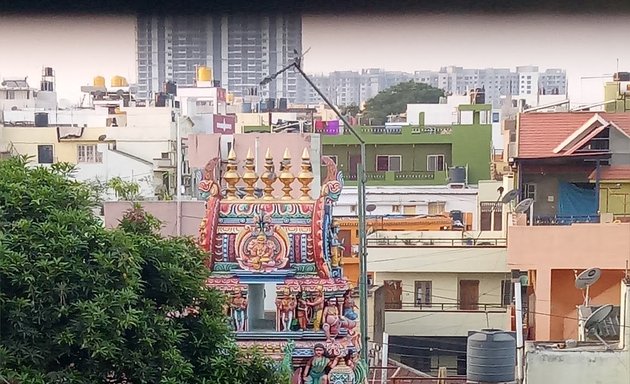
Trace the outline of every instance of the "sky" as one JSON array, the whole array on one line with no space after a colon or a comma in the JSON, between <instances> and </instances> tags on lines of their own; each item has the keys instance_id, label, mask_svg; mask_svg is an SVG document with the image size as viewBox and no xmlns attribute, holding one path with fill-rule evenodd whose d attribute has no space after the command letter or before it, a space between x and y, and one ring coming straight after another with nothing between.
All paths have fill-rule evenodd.
<instances>
[{"instance_id":1,"label":"sky","mask_svg":"<svg viewBox=\"0 0 630 384\"><path fill-rule=\"evenodd\" d=\"M358 70L362 68L379 68L407 71L427 69L436 70L443 66L453 65L474 68L496 67L513 68L519 65L536 65L542 68L562 68L567 70L571 101L577 103L589 103L603 100L603 78L589 79L583 78L609 75L616 71L630 71L630 51L623 43L630 31L630 16L450 15L419 14L402 16L303 16L303 47L310 50L304 58L305 70L310 73L325 73L336 70ZM35 17L14 17L0 16L0 48L3 54L0 63L0 77L28 76L31 86L38 86L43 65L55 68L59 96L77 102L80 96L80 86L90 83L95 75L102 75L109 79L115 75L126 76L132 83L135 79L135 24L133 16L97 16L78 18L63 16Z\"/></svg>"}]
</instances>

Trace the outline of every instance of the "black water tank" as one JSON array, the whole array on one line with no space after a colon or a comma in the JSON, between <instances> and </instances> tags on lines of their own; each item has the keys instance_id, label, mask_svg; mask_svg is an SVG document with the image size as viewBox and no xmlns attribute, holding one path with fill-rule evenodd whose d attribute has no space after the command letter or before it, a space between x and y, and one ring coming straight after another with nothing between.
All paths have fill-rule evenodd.
<instances>
[{"instance_id":1,"label":"black water tank","mask_svg":"<svg viewBox=\"0 0 630 384\"><path fill-rule=\"evenodd\" d=\"M464 167L458 166L456 167L451 167L449 170L449 183L454 184L462 184L466 182L466 168Z\"/></svg>"},{"instance_id":2,"label":"black water tank","mask_svg":"<svg viewBox=\"0 0 630 384\"><path fill-rule=\"evenodd\" d=\"M276 101L275 99L267 99L267 106L268 110L273 111L275 109Z\"/></svg>"},{"instance_id":3,"label":"black water tank","mask_svg":"<svg viewBox=\"0 0 630 384\"><path fill-rule=\"evenodd\" d=\"M45 67L44 70L44 76L50 77L53 76L53 68L49 67Z\"/></svg>"},{"instance_id":4,"label":"black water tank","mask_svg":"<svg viewBox=\"0 0 630 384\"><path fill-rule=\"evenodd\" d=\"M494 329L486 329L479 331L470 331L467 341L467 378L468 382L479 383L505 383L514 382L515 378L516 354L516 337L514 332L510 332Z\"/></svg>"},{"instance_id":5,"label":"black water tank","mask_svg":"<svg viewBox=\"0 0 630 384\"><path fill-rule=\"evenodd\" d=\"M613 80L616 81L630 81L630 72L616 72L618 73L614 73Z\"/></svg>"},{"instance_id":6,"label":"black water tank","mask_svg":"<svg viewBox=\"0 0 630 384\"><path fill-rule=\"evenodd\" d=\"M38 112L34 114L34 119L35 127L48 127L48 113L44 112Z\"/></svg>"},{"instance_id":7,"label":"black water tank","mask_svg":"<svg viewBox=\"0 0 630 384\"><path fill-rule=\"evenodd\" d=\"M167 81L165 84L165 88L164 91L168 94L176 96L177 94L177 88L176 83L175 83L171 81Z\"/></svg>"},{"instance_id":8,"label":"black water tank","mask_svg":"<svg viewBox=\"0 0 630 384\"><path fill-rule=\"evenodd\" d=\"M280 98L279 101L279 110L282 111L287 111L288 107L288 100L285 98Z\"/></svg>"}]
</instances>

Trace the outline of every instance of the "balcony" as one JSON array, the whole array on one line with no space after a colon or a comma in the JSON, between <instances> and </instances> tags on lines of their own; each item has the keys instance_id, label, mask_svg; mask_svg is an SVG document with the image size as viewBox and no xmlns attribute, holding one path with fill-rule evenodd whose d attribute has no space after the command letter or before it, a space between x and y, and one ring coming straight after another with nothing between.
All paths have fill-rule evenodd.
<instances>
[{"instance_id":1,"label":"balcony","mask_svg":"<svg viewBox=\"0 0 630 384\"><path fill-rule=\"evenodd\" d=\"M390 237L384 238L371 238L371 237L367 239L367 246L384 247L494 247L505 248L507 245L507 238L419 238L412 238L408 237L402 238L394 238Z\"/></svg>"},{"instance_id":2,"label":"balcony","mask_svg":"<svg viewBox=\"0 0 630 384\"><path fill-rule=\"evenodd\" d=\"M368 182L372 185L386 185L390 186L403 185L426 185L447 184L447 176L445 171L367 171L366 174ZM347 185L356 185L357 176L354 172L353 174L344 174L344 180L349 181Z\"/></svg>"},{"instance_id":3,"label":"balcony","mask_svg":"<svg viewBox=\"0 0 630 384\"><path fill-rule=\"evenodd\" d=\"M552 215L548 216L534 216L534 225L539 226L569 225L575 224L586 223L599 223L600 219L599 215L585 216L563 216Z\"/></svg>"},{"instance_id":4,"label":"balcony","mask_svg":"<svg viewBox=\"0 0 630 384\"><path fill-rule=\"evenodd\" d=\"M402 144L425 143L450 143L454 140L453 136L462 128L466 129L471 127L444 125L417 126L400 125L402 126L368 126L354 127L354 129L363 140L368 144ZM342 125L338 127L327 127L315 132L322 134L323 144L345 144L352 145L357 144L357 140L348 129L344 129Z\"/></svg>"},{"instance_id":5,"label":"balcony","mask_svg":"<svg viewBox=\"0 0 630 384\"><path fill-rule=\"evenodd\" d=\"M403 303L401 309L384 309L385 325L385 331L392 335L399 336L467 336L469 330L489 328L504 329L509 322L509 312L499 304L478 304L476 310L460 310L457 303L434 303L429 307L418 308L412 303Z\"/></svg>"}]
</instances>

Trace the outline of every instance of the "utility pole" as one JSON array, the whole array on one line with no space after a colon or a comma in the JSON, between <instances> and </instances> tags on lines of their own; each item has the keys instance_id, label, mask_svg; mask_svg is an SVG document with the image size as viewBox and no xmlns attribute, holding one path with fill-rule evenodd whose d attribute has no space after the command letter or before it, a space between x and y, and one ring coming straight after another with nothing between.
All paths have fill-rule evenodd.
<instances>
[{"instance_id":1,"label":"utility pole","mask_svg":"<svg viewBox=\"0 0 630 384\"><path fill-rule=\"evenodd\" d=\"M298 71L301 75L317 93L322 99L335 113L339 119L343 122L344 126L359 142L360 150L360 162L357 166L358 204L359 238L359 264L360 268L359 287L360 324L361 340L361 358L367 365L368 361L368 355L367 351L368 343L368 326L367 299L368 287L367 264L366 233L366 182L365 163L366 159L365 148L365 142L358 134L338 109L322 92L312 81L301 68L301 59L297 57L294 62L288 65L276 73L267 77L260 82L260 85L265 85L269 83L273 80L280 74L292 68Z\"/></svg>"}]
</instances>

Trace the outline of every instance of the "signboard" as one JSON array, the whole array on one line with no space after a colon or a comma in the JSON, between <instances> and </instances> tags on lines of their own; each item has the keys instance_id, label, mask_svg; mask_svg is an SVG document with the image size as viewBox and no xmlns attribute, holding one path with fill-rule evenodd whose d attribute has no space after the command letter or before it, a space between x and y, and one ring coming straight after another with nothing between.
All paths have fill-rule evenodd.
<instances>
[{"instance_id":1,"label":"signboard","mask_svg":"<svg viewBox=\"0 0 630 384\"><path fill-rule=\"evenodd\" d=\"M231 116L219 115L215 114L213 117L213 133L230 134L234 134L235 130L236 116Z\"/></svg>"}]
</instances>

